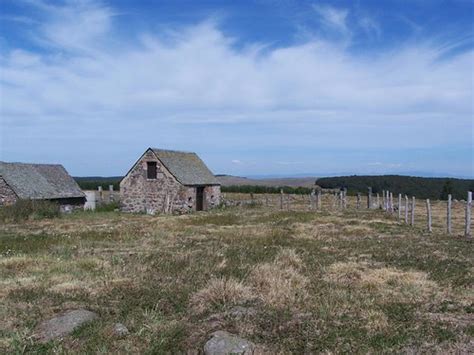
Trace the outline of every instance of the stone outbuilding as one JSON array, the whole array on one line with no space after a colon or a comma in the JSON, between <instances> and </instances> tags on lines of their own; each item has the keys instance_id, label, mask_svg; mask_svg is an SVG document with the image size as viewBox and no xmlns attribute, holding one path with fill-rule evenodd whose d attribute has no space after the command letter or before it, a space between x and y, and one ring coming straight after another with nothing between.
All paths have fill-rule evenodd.
<instances>
[{"instance_id":1,"label":"stone outbuilding","mask_svg":"<svg viewBox=\"0 0 474 355\"><path fill-rule=\"evenodd\" d=\"M82 209L85 202L85 196L75 180L70 176L62 165L52 164L36 164L0 162L0 206L10 205L15 203L19 200L46 200L58 203L62 211L68 211L74 209Z\"/></svg>"},{"instance_id":2,"label":"stone outbuilding","mask_svg":"<svg viewBox=\"0 0 474 355\"><path fill-rule=\"evenodd\" d=\"M148 148L120 182L120 198L121 210L125 212L143 212L151 214L160 213L185 213L191 211L208 210L220 204L220 183L199 157L195 153L152 148Z\"/></svg>"}]
</instances>

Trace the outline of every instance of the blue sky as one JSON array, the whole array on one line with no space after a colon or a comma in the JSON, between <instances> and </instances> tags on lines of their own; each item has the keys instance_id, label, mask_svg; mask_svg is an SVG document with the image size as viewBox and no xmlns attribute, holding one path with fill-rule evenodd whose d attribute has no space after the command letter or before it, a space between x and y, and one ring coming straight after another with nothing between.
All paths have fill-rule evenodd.
<instances>
[{"instance_id":1,"label":"blue sky","mask_svg":"<svg viewBox=\"0 0 474 355\"><path fill-rule=\"evenodd\" d=\"M232 1L102 1L84 0L70 1L0 0L0 160L61 163L74 175L122 175L148 146L198 152L214 172L239 175L370 174L391 173L474 177L474 48L474 0L301 1L279 0Z\"/></svg>"}]
</instances>

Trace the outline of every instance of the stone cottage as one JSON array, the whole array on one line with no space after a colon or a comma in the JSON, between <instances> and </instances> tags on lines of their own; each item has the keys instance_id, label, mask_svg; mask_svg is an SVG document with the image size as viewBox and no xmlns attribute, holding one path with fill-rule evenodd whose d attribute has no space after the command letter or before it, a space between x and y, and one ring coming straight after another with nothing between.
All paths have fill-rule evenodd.
<instances>
[{"instance_id":1,"label":"stone cottage","mask_svg":"<svg viewBox=\"0 0 474 355\"><path fill-rule=\"evenodd\" d=\"M0 206L10 205L21 199L28 200L47 200L58 203L62 211L68 211L74 209L82 209L85 202L85 195L72 177L67 172L62 165L50 164L36 164L0 162Z\"/></svg>"},{"instance_id":2,"label":"stone cottage","mask_svg":"<svg viewBox=\"0 0 474 355\"><path fill-rule=\"evenodd\" d=\"M199 157L194 153L150 148L149 147L120 182L120 190L121 210L125 212L168 213L176 212L181 213L192 211L208 210L218 205L220 201L220 183Z\"/></svg>"}]
</instances>

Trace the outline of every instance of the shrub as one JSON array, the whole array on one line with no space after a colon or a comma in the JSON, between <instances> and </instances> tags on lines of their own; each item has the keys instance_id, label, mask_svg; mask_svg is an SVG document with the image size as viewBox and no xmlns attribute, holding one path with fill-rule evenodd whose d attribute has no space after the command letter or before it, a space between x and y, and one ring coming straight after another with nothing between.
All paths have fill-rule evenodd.
<instances>
[{"instance_id":1,"label":"shrub","mask_svg":"<svg viewBox=\"0 0 474 355\"><path fill-rule=\"evenodd\" d=\"M9 206L5 206L0 209L0 220L5 221L12 221L17 222L26 220L31 219L54 218L60 216L60 209L58 204L53 202L41 200L19 200L14 204Z\"/></svg>"}]
</instances>

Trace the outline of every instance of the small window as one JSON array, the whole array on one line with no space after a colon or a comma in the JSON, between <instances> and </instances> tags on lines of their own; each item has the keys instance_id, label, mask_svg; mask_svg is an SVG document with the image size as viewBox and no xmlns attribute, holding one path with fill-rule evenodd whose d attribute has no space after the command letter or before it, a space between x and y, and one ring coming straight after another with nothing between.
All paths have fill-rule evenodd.
<instances>
[{"instance_id":1,"label":"small window","mask_svg":"<svg viewBox=\"0 0 474 355\"><path fill-rule=\"evenodd\" d=\"M155 162L147 162L147 178L150 179L156 179L157 177L157 163Z\"/></svg>"}]
</instances>

